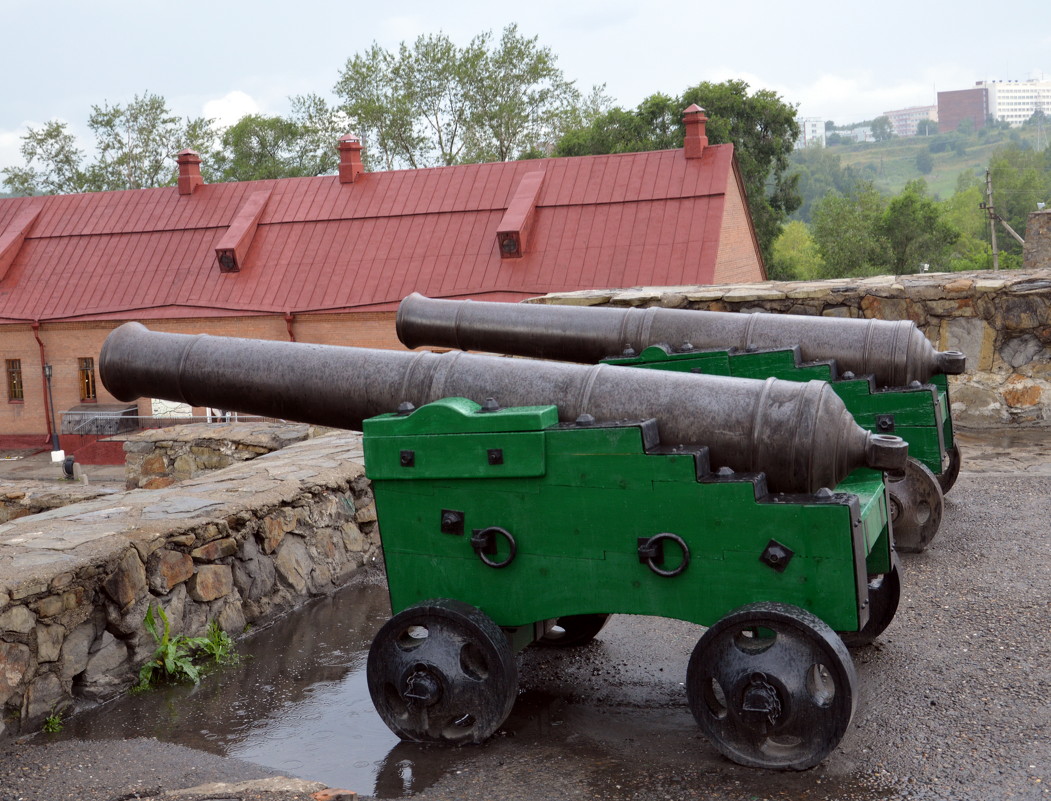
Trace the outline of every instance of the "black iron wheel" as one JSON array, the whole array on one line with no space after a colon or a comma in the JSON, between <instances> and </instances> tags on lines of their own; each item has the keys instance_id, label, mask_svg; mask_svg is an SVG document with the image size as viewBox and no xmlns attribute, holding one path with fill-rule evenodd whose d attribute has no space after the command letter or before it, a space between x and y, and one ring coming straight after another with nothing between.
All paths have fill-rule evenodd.
<instances>
[{"instance_id":1,"label":"black iron wheel","mask_svg":"<svg viewBox=\"0 0 1051 801\"><path fill-rule=\"evenodd\" d=\"M856 676L851 658L840 638L821 619L798 607L775 603L758 603L741 607L717 622L701 637L690 658L686 684L688 700L697 722L719 751L736 763L751 767L803 770L815 766L837 746L853 717L856 695Z\"/></svg>"},{"instance_id":2,"label":"black iron wheel","mask_svg":"<svg viewBox=\"0 0 1051 801\"><path fill-rule=\"evenodd\" d=\"M948 452L949 458L947 466L937 477L938 482L944 495L947 494L956 482L960 472L962 461L962 455L958 443L954 442L953 446Z\"/></svg>"},{"instance_id":3,"label":"black iron wheel","mask_svg":"<svg viewBox=\"0 0 1051 801\"><path fill-rule=\"evenodd\" d=\"M415 741L460 744L483 742L503 723L512 708L517 689L517 665L506 635L486 614L467 604L446 598L420 603L395 615L377 633L370 648L367 664L367 680L373 703L387 726L402 738Z\"/></svg>"},{"instance_id":4,"label":"black iron wheel","mask_svg":"<svg viewBox=\"0 0 1051 801\"><path fill-rule=\"evenodd\" d=\"M887 476L887 486L894 543L900 552L917 553L924 551L939 529L943 511L943 494L937 478L925 465L913 458L908 458L903 476Z\"/></svg>"},{"instance_id":5,"label":"black iron wheel","mask_svg":"<svg viewBox=\"0 0 1051 801\"><path fill-rule=\"evenodd\" d=\"M585 645L593 640L609 620L610 615L598 613L566 616L557 619L557 625L566 632L558 637L546 636L536 641L538 645L546 647L573 647Z\"/></svg>"},{"instance_id":6,"label":"black iron wheel","mask_svg":"<svg viewBox=\"0 0 1051 801\"><path fill-rule=\"evenodd\" d=\"M892 567L887 573L870 578L868 586L869 612L868 623L858 632L840 632L840 636L848 648L864 647L871 644L888 626L895 616L900 599L901 586L899 564L896 554L892 554Z\"/></svg>"}]
</instances>

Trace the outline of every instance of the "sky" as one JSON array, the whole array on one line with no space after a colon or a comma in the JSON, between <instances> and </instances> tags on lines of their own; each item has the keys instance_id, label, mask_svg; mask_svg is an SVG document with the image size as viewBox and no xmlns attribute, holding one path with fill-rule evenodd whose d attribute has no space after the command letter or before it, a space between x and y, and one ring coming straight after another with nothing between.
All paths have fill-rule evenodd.
<instances>
[{"instance_id":1,"label":"sky","mask_svg":"<svg viewBox=\"0 0 1051 801\"><path fill-rule=\"evenodd\" d=\"M329 0L226 0L166 2L143 0L0 0L0 16L5 30L0 102L0 168L21 165L20 139L27 129L54 119L66 121L89 147L86 124L92 105L125 103L147 92L165 97L171 110L183 117L207 116L229 125L246 113L285 114L290 95L316 93L334 101L332 89L347 59L376 43L389 50L422 34L445 33L461 46L483 30L498 33L510 22L552 50L566 77L585 91L601 83L618 106L633 107L655 91L675 95L702 81L744 80L754 89L770 89L798 108L799 117L820 117L841 124L873 118L889 110L936 103L936 91L970 88L979 80L1051 79L1051 25L1047 25L1046 0L1019 0L1000 10L978 0L797 3L739 0L719 4L702 0L536 0L516 4L467 0L336 3Z\"/></svg>"}]
</instances>

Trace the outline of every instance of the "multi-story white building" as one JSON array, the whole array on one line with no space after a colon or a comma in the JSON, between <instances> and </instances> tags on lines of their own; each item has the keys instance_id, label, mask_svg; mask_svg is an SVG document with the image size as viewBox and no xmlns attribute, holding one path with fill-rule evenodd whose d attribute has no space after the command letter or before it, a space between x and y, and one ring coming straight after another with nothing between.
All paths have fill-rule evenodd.
<instances>
[{"instance_id":1,"label":"multi-story white building","mask_svg":"<svg viewBox=\"0 0 1051 801\"><path fill-rule=\"evenodd\" d=\"M983 88L987 91L989 114L995 119L1004 121L1016 127L1027 121L1035 111L1040 110L1047 114L1051 114L1051 80L1033 80L1020 81L982 81L975 84L979 88Z\"/></svg>"},{"instance_id":2,"label":"multi-story white building","mask_svg":"<svg viewBox=\"0 0 1051 801\"><path fill-rule=\"evenodd\" d=\"M800 135L795 144L795 149L801 149L813 145L823 147L825 144L825 123L823 119L819 117L811 117L798 120L800 128Z\"/></svg>"},{"instance_id":3,"label":"multi-story white building","mask_svg":"<svg viewBox=\"0 0 1051 801\"><path fill-rule=\"evenodd\" d=\"M883 112L884 116L888 117L894 134L901 137L916 135L919 123L924 120L938 121L938 106L922 106Z\"/></svg>"}]
</instances>

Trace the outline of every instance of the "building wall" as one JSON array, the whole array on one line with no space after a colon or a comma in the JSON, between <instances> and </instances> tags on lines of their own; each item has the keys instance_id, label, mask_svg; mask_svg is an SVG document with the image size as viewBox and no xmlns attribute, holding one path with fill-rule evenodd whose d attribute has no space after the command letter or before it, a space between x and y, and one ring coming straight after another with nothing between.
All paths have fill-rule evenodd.
<instances>
[{"instance_id":1,"label":"building wall","mask_svg":"<svg viewBox=\"0 0 1051 801\"><path fill-rule=\"evenodd\" d=\"M816 146L823 147L825 144L825 123L822 118L814 117L799 119L800 131L800 135L795 144L795 149L801 149L811 146Z\"/></svg>"},{"instance_id":2,"label":"building wall","mask_svg":"<svg viewBox=\"0 0 1051 801\"><path fill-rule=\"evenodd\" d=\"M938 120L938 106L923 106L883 112L889 120L895 135L902 137L913 136L917 134L917 125L924 120Z\"/></svg>"},{"instance_id":3,"label":"building wall","mask_svg":"<svg viewBox=\"0 0 1051 801\"><path fill-rule=\"evenodd\" d=\"M991 81L978 84L988 90L988 99L989 114L996 119L1007 122L1014 127L1023 125L1038 109L1051 114L1051 81L1029 80L1031 81Z\"/></svg>"},{"instance_id":4,"label":"building wall","mask_svg":"<svg viewBox=\"0 0 1051 801\"><path fill-rule=\"evenodd\" d=\"M974 88L972 89L938 92L938 109L939 131L944 133L956 130L965 119L970 120L976 130L984 127L989 111L988 95L985 88Z\"/></svg>"},{"instance_id":5,"label":"building wall","mask_svg":"<svg viewBox=\"0 0 1051 801\"><path fill-rule=\"evenodd\" d=\"M0 406L0 447L47 446L47 408L39 348L30 325L4 325L0 345L0 368L9 359L21 359L24 401L16 403L9 402L6 389L6 375ZM119 402L106 391L98 377L99 352L106 337L119 323L115 322L45 322L40 325L39 335L44 344L46 360L53 367L52 384L56 426L61 429L61 412L81 403L79 383L79 357L92 357L95 365L97 402L102 404ZM356 313L303 315L292 320L292 331L297 341L374 348L403 349L395 334L393 311ZM197 318L173 320L141 320L149 329L169 333L204 334L287 341L289 337L285 319L280 314L247 317ZM140 401L140 415L151 415L149 401Z\"/></svg>"},{"instance_id":6,"label":"building wall","mask_svg":"<svg viewBox=\"0 0 1051 801\"><path fill-rule=\"evenodd\" d=\"M713 282L753 281L757 275L762 276L765 272L759 260L744 196L736 180L731 179L728 183L720 233L719 247Z\"/></svg>"}]
</instances>

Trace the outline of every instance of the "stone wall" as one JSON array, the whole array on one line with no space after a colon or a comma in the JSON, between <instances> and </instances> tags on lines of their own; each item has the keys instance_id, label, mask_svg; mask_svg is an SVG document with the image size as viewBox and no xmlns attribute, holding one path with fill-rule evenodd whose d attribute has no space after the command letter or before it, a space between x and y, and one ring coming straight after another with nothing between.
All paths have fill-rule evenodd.
<instances>
[{"instance_id":1,"label":"stone wall","mask_svg":"<svg viewBox=\"0 0 1051 801\"><path fill-rule=\"evenodd\" d=\"M26 481L16 485L6 482L0 482L0 524L16 519L97 497L111 492L107 488L82 485L56 486L56 482Z\"/></svg>"},{"instance_id":2,"label":"stone wall","mask_svg":"<svg viewBox=\"0 0 1051 801\"><path fill-rule=\"evenodd\" d=\"M1051 267L1051 209L1042 211L1032 212L1028 215L1023 253L1023 268L1027 270L1034 270Z\"/></svg>"},{"instance_id":3,"label":"stone wall","mask_svg":"<svg viewBox=\"0 0 1051 801\"><path fill-rule=\"evenodd\" d=\"M128 436L124 444L127 489L157 489L272 452L294 443L302 441L327 430L303 424L247 423L212 424L198 423L144 431Z\"/></svg>"},{"instance_id":4,"label":"stone wall","mask_svg":"<svg viewBox=\"0 0 1051 801\"><path fill-rule=\"evenodd\" d=\"M84 703L98 702L129 688L156 647L142 624L151 603L165 608L175 634L202 635L212 619L234 637L249 623L259 624L314 596L331 592L379 556L374 503L362 466L360 435L345 432L309 440L256 459L161 489L120 493L15 520L0 527L0 735L37 730L45 716Z\"/></svg>"},{"instance_id":5,"label":"stone wall","mask_svg":"<svg viewBox=\"0 0 1051 801\"><path fill-rule=\"evenodd\" d=\"M1040 270L930 274L803 282L777 282L691 287L655 287L568 293L545 296L533 302L581 305L647 306L722 311L765 312L914 321L939 350L961 350L967 354L968 373L952 379L953 420L961 426L1051 425L1051 268Z\"/></svg>"}]
</instances>

